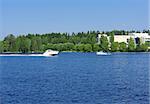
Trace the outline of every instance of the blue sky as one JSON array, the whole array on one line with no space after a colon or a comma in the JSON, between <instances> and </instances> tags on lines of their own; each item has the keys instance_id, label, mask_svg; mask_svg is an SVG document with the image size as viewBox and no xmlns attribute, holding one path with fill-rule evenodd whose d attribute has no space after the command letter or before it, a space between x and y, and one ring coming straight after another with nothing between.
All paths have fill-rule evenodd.
<instances>
[{"instance_id":1,"label":"blue sky","mask_svg":"<svg viewBox=\"0 0 150 104\"><path fill-rule=\"evenodd\" d=\"M139 30L148 29L148 11L148 1L150 0L0 0L0 38L2 38L9 34L19 35L23 34L32 33L38 33L61 32L76 32L92 30L101 30L99 31L107 30L107 31L116 29L133 30Z\"/></svg>"}]
</instances>

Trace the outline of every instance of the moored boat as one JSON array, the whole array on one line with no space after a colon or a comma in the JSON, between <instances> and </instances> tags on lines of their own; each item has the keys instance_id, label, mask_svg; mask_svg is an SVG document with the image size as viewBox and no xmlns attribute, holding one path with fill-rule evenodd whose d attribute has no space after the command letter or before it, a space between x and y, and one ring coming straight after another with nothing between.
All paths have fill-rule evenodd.
<instances>
[{"instance_id":1,"label":"moored boat","mask_svg":"<svg viewBox=\"0 0 150 104\"><path fill-rule=\"evenodd\" d=\"M111 53L107 52L99 51L101 52L96 52L96 55L103 55L101 56L111 55Z\"/></svg>"}]
</instances>

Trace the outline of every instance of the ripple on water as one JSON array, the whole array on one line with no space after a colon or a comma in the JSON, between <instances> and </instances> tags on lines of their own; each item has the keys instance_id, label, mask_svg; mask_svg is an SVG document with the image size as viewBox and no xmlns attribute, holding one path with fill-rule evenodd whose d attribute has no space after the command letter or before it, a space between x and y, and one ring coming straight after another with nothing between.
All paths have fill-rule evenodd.
<instances>
[{"instance_id":1,"label":"ripple on water","mask_svg":"<svg viewBox=\"0 0 150 104\"><path fill-rule=\"evenodd\" d=\"M148 81L149 83L148 70L149 69L148 62L149 62L148 55L144 53L140 54L120 53L114 54L108 57L98 57L93 53L62 53L57 57L53 58L53 57L49 58L35 57L37 58L29 57L1 57L0 70L2 72L1 79L2 79L1 84L1 89L0 91L2 104L148 104L149 102L149 86Z\"/></svg>"}]
</instances>

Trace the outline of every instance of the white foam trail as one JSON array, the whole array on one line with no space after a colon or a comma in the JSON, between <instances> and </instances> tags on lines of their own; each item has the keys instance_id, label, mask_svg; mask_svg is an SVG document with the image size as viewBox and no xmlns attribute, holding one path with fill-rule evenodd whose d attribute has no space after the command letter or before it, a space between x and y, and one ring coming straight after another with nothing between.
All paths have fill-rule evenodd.
<instances>
[{"instance_id":1,"label":"white foam trail","mask_svg":"<svg viewBox=\"0 0 150 104\"><path fill-rule=\"evenodd\" d=\"M44 58L44 55L42 54L0 54L0 56L43 56Z\"/></svg>"}]
</instances>

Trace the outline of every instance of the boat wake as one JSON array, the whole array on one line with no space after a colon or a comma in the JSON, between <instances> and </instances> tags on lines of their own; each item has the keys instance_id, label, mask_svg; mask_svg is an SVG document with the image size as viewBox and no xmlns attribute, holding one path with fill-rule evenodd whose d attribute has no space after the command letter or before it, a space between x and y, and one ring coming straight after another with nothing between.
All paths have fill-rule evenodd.
<instances>
[{"instance_id":1,"label":"boat wake","mask_svg":"<svg viewBox=\"0 0 150 104\"><path fill-rule=\"evenodd\" d=\"M0 56L45 56L42 54L0 54Z\"/></svg>"},{"instance_id":2,"label":"boat wake","mask_svg":"<svg viewBox=\"0 0 150 104\"><path fill-rule=\"evenodd\" d=\"M59 54L59 52L58 51L54 51L49 49L50 50L46 50L43 54L19 54L15 53L17 54L9 53L0 54L0 56L38 56L39 57L40 56L45 57L49 57L54 56Z\"/></svg>"}]
</instances>

